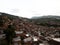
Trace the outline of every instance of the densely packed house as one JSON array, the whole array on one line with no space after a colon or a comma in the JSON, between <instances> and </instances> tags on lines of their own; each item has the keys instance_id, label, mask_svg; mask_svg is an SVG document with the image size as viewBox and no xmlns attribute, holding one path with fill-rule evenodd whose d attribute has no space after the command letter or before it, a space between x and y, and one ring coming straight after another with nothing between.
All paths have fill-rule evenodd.
<instances>
[{"instance_id":1,"label":"densely packed house","mask_svg":"<svg viewBox=\"0 0 60 45\"><path fill-rule=\"evenodd\" d=\"M55 37L59 37L60 36L60 32L58 31L60 31L60 27L54 28L56 27L52 27L44 26L36 25L32 22L29 21L29 19L15 16L8 15L10 14L1 13L0 18L0 40L2 37L3 41L5 38L5 40L8 44L9 45L43 45L41 44L46 45L50 45L48 44L51 39L52 41Z\"/></svg>"}]
</instances>

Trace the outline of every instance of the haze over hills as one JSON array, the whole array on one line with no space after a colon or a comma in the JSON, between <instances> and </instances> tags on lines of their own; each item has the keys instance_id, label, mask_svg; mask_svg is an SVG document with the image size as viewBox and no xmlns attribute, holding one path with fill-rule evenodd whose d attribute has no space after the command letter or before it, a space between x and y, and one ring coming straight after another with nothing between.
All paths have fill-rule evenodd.
<instances>
[{"instance_id":1,"label":"haze over hills","mask_svg":"<svg viewBox=\"0 0 60 45\"><path fill-rule=\"evenodd\" d=\"M31 18L34 18L32 19L37 18L53 18L51 17L56 18L60 18L60 16L58 16L49 15L45 16L39 16L35 17L37 16Z\"/></svg>"}]
</instances>

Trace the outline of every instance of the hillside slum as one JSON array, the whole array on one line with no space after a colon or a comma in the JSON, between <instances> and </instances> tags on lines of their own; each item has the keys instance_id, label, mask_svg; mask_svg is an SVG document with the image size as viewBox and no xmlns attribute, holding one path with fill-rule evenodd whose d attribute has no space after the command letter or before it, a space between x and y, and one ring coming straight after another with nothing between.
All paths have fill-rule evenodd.
<instances>
[{"instance_id":1,"label":"hillside slum","mask_svg":"<svg viewBox=\"0 0 60 45\"><path fill-rule=\"evenodd\" d=\"M54 38L60 38L60 27L55 27L51 26L51 27L39 25L34 24L32 20L31 22L30 19L25 18L11 15L9 14L4 13L0 13L0 45L60 45L60 41L54 40Z\"/></svg>"}]
</instances>

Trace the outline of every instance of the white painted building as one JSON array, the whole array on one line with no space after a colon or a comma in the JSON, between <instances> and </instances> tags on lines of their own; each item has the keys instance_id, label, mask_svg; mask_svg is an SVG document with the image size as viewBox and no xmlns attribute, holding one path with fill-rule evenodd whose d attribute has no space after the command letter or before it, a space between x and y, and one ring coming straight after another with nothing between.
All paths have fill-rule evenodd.
<instances>
[{"instance_id":1,"label":"white painted building","mask_svg":"<svg viewBox=\"0 0 60 45\"><path fill-rule=\"evenodd\" d=\"M24 42L27 42L33 40L31 39L33 38L29 37L25 39L24 38Z\"/></svg>"},{"instance_id":2,"label":"white painted building","mask_svg":"<svg viewBox=\"0 0 60 45\"><path fill-rule=\"evenodd\" d=\"M38 41L39 38L35 36L33 36L33 41Z\"/></svg>"},{"instance_id":3,"label":"white painted building","mask_svg":"<svg viewBox=\"0 0 60 45\"><path fill-rule=\"evenodd\" d=\"M13 45L21 45L21 40L19 36L15 38L13 38Z\"/></svg>"},{"instance_id":4,"label":"white painted building","mask_svg":"<svg viewBox=\"0 0 60 45\"><path fill-rule=\"evenodd\" d=\"M54 40L60 42L60 38L51 38Z\"/></svg>"},{"instance_id":5,"label":"white painted building","mask_svg":"<svg viewBox=\"0 0 60 45\"><path fill-rule=\"evenodd\" d=\"M20 34L24 32L22 31L15 31L16 34Z\"/></svg>"}]
</instances>

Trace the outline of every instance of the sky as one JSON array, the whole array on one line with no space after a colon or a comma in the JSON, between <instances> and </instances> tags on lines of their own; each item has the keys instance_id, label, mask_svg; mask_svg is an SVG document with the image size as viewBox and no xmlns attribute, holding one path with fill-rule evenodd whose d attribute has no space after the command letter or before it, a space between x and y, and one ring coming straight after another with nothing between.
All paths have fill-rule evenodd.
<instances>
[{"instance_id":1,"label":"sky","mask_svg":"<svg viewBox=\"0 0 60 45\"><path fill-rule=\"evenodd\" d=\"M0 12L3 12L15 15L19 16L24 17L30 18L34 16L43 16L52 15L56 15L60 16L60 0L0 0Z\"/></svg>"}]
</instances>

